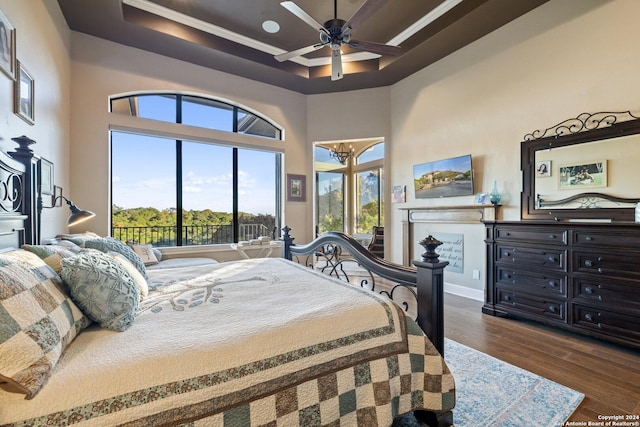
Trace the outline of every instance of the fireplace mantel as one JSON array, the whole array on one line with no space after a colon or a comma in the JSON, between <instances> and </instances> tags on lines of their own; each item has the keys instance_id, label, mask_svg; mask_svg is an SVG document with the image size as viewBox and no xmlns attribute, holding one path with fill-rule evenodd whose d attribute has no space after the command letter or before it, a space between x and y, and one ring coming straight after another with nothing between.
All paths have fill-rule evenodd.
<instances>
[{"instance_id":1,"label":"fireplace mantel","mask_svg":"<svg viewBox=\"0 0 640 427\"><path fill-rule=\"evenodd\" d=\"M410 265L412 257L411 251L414 240L414 235L413 224L418 223L441 223L454 224L458 223L475 224L479 224L484 221L493 221L497 219L498 212L500 205L476 205L435 206L425 207L407 207L399 208L403 213L403 261L404 265Z\"/></svg>"}]
</instances>

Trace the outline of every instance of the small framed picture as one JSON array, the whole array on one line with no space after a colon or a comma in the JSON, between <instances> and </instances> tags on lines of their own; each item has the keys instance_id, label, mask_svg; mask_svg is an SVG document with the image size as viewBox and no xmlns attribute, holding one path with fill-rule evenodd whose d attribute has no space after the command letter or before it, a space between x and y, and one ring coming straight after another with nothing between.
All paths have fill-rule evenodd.
<instances>
[{"instance_id":1,"label":"small framed picture","mask_svg":"<svg viewBox=\"0 0 640 427\"><path fill-rule=\"evenodd\" d=\"M52 207L61 207L62 205L62 196L63 192L61 187L54 185L54 189L52 197L52 204L51 202Z\"/></svg>"},{"instance_id":2,"label":"small framed picture","mask_svg":"<svg viewBox=\"0 0 640 427\"><path fill-rule=\"evenodd\" d=\"M392 198L392 203L405 203L406 201L406 186L402 185L398 185L400 186L392 186L391 192Z\"/></svg>"},{"instance_id":3,"label":"small framed picture","mask_svg":"<svg viewBox=\"0 0 640 427\"><path fill-rule=\"evenodd\" d=\"M536 163L536 176L539 177L547 177L551 176L551 161L540 161Z\"/></svg>"},{"instance_id":4,"label":"small framed picture","mask_svg":"<svg viewBox=\"0 0 640 427\"><path fill-rule=\"evenodd\" d=\"M52 162L41 157L38 162L38 166L40 181L39 186L41 195L54 195L54 166Z\"/></svg>"},{"instance_id":5,"label":"small framed picture","mask_svg":"<svg viewBox=\"0 0 640 427\"><path fill-rule=\"evenodd\" d=\"M30 124L34 125L34 81L33 77L21 62L17 61L17 77L14 83L14 113Z\"/></svg>"},{"instance_id":6,"label":"small framed picture","mask_svg":"<svg viewBox=\"0 0 640 427\"><path fill-rule=\"evenodd\" d=\"M306 202L306 175L301 175L287 174L287 201L292 202Z\"/></svg>"},{"instance_id":7,"label":"small framed picture","mask_svg":"<svg viewBox=\"0 0 640 427\"><path fill-rule=\"evenodd\" d=\"M0 70L13 80L16 78L16 31L5 15L0 10Z\"/></svg>"}]
</instances>

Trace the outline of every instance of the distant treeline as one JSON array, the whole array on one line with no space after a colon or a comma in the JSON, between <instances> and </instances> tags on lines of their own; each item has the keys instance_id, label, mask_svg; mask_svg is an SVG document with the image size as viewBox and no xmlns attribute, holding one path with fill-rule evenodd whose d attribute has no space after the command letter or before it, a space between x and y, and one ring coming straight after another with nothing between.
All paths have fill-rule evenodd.
<instances>
[{"instance_id":1,"label":"distant treeline","mask_svg":"<svg viewBox=\"0 0 640 427\"><path fill-rule=\"evenodd\" d=\"M176 224L177 213L176 209L171 208L160 210L150 207L144 207L126 209L114 205L112 211L112 227L141 227L164 226L172 226ZM203 210L183 210L182 217L183 226L198 226L232 224L232 213L220 212L215 212L209 209ZM254 214L239 212L239 221L243 224L261 224L272 228L276 220L272 214Z\"/></svg>"}]
</instances>

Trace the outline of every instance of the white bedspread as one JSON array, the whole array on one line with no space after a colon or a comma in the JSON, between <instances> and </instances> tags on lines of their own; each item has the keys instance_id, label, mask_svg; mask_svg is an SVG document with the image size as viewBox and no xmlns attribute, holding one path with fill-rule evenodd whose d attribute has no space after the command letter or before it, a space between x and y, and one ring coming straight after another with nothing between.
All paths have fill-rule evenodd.
<instances>
[{"instance_id":1,"label":"white bedspread","mask_svg":"<svg viewBox=\"0 0 640 427\"><path fill-rule=\"evenodd\" d=\"M305 378L314 378L349 367L360 361L381 358L408 351L405 317L399 309L379 296L347 283L332 279L303 267L281 259L268 258L179 269L150 271L151 293L142 304L134 324L126 332L115 332L92 327L82 333L67 349L49 381L33 400L24 400L24 396L0 391L0 425L31 419L36 425L48 421L56 425L73 420L85 425L106 426L138 420L155 425L154 420L190 416L185 408L205 402L207 409L200 408L197 416L214 414L250 401L257 389L263 397L299 383ZM449 378L442 390L453 390L453 380L436 352L434 358L439 366L430 367L438 377Z\"/></svg>"}]
</instances>

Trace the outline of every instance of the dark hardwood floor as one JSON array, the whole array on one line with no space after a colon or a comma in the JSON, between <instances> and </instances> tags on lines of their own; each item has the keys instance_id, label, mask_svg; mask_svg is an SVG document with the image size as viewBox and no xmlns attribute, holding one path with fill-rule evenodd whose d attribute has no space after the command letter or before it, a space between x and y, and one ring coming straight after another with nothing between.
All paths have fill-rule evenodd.
<instances>
[{"instance_id":1,"label":"dark hardwood floor","mask_svg":"<svg viewBox=\"0 0 640 427\"><path fill-rule=\"evenodd\" d=\"M581 404L568 421L599 422L598 415L640 416L640 351L619 346L525 320L496 317L481 313L481 302L445 293L445 333L446 337L583 393L585 397Z\"/></svg>"}]
</instances>

